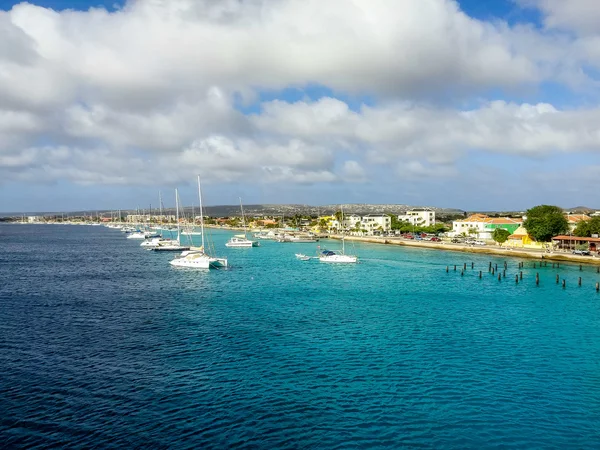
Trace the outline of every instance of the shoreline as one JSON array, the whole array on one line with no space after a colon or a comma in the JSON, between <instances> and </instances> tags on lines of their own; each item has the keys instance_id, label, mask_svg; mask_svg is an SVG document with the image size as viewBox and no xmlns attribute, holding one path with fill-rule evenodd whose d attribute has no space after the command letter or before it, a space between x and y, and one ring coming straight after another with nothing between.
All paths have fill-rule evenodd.
<instances>
[{"instance_id":1,"label":"shoreline","mask_svg":"<svg viewBox=\"0 0 600 450\"><path fill-rule=\"evenodd\" d=\"M600 265L600 258L592 256L575 255L564 253L545 253L540 251L525 249L516 249L485 246L473 247L467 245L439 242L400 240L399 238L345 236L344 240L371 243L382 245L391 245L438 250L459 252L464 253L487 254L498 256L513 257L518 257L530 259L557 261L564 261L592 265ZM341 240L342 235L330 235L329 239Z\"/></svg>"}]
</instances>

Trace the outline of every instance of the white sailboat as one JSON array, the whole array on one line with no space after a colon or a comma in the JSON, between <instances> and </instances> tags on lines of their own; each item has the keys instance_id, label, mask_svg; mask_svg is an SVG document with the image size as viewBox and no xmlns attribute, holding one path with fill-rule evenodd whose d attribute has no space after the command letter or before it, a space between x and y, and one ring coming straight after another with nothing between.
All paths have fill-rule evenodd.
<instances>
[{"instance_id":1,"label":"white sailboat","mask_svg":"<svg viewBox=\"0 0 600 450\"><path fill-rule=\"evenodd\" d=\"M180 267L202 269L219 268L228 266L228 260L225 258L221 258L208 254L205 249L204 221L201 189L200 178L198 175L198 189L200 205L201 247L197 248L193 247L188 250L183 252L180 256L169 262L172 266Z\"/></svg>"},{"instance_id":2,"label":"white sailboat","mask_svg":"<svg viewBox=\"0 0 600 450\"><path fill-rule=\"evenodd\" d=\"M247 234L246 229L245 220L242 202L240 197L240 203L242 218L242 223L244 231L244 235L236 235L231 238L225 245L228 247L241 248L256 247L260 246L258 241L252 241L247 238Z\"/></svg>"},{"instance_id":3,"label":"white sailboat","mask_svg":"<svg viewBox=\"0 0 600 450\"><path fill-rule=\"evenodd\" d=\"M181 243L180 225L179 216L179 204L178 189L175 190L176 196L176 210L177 232L177 240L169 240L166 242L160 243L156 246L150 248L154 251L185 251L190 249L190 246L182 246Z\"/></svg>"},{"instance_id":4,"label":"white sailboat","mask_svg":"<svg viewBox=\"0 0 600 450\"><path fill-rule=\"evenodd\" d=\"M332 263L358 263L358 257L354 255L345 255L345 240L343 232L343 226L341 224L342 234L342 248L341 252L339 251L333 251L324 249L319 255L319 259L321 262ZM343 210L341 210L342 214L342 223L343 225Z\"/></svg>"}]
</instances>

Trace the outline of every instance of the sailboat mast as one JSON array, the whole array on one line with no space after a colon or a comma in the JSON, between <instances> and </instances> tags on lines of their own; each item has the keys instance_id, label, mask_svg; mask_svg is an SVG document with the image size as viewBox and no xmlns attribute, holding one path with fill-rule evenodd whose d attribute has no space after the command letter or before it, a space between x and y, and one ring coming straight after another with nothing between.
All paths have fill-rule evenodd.
<instances>
[{"instance_id":1,"label":"sailboat mast","mask_svg":"<svg viewBox=\"0 0 600 450\"><path fill-rule=\"evenodd\" d=\"M344 221L343 208L344 207L340 206L341 214L341 222L340 226L342 233L342 253L345 254L345 248L344 229Z\"/></svg>"},{"instance_id":2,"label":"sailboat mast","mask_svg":"<svg viewBox=\"0 0 600 450\"><path fill-rule=\"evenodd\" d=\"M163 221L163 217L162 201L161 193L159 190L159 214L160 220L159 218L161 225Z\"/></svg>"},{"instance_id":3,"label":"sailboat mast","mask_svg":"<svg viewBox=\"0 0 600 450\"><path fill-rule=\"evenodd\" d=\"M244 236L247 240L246 228L244 214L243 208L242 201L241 197L239 197L241 210L242 218L242 223L244 231Z\"/></svg>"},{"instance_id":4,"label":"sailboat mast","mask_svg":"<svg viewBox=\"0 0 600 450\"><path fill-rule=\"evenodd\" d=\"M180 232L179 213L179 206L178 191L176 187L175 191L176 197L176 212L177 232L177 238L179 244L180 242Z\"/></svg>"},{"instance_id":5,"label":"sailboat mast","mask_svg":"<svg viewBox=\"0 0 600 450\"><path fill-rule=\"evenodd\" d=\"M203 250L205 245L204 228L204 222L203 209L202 196L200 180L200 176L198 175L197 177L198 185L199 205L200 211L200 215L201 237L201 243Z\"/></svg>"}]
</instances>

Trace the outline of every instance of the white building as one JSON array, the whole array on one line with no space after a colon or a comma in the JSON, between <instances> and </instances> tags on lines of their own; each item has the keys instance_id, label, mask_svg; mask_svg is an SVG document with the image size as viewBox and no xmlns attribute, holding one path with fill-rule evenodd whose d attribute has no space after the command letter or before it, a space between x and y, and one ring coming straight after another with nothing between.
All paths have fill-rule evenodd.
<instances>
[{"instance_id":1,"label":"white building","mask_svg":"<svg viewBox=\"0 0 600 450\"><path fill-rule=\"evenodd\" d=\"M487 240L491 239L495 229L500 228L504 229L512 233L522 225L522 220L505 217L501 218L491 218L483 214L474 214L465 219L453 221L453 230L447 233L449 237L465 236Z\"/></svg>"},{"instance_id":2,"label":"white building","mask_svg":"<svg viewBox=\"0 0 600 450\"><path fill-rule=\"evenodd\" d=\"M357 224L361 222L362 221L362 217L358 215L352 214L353 215L344 216L343 225L345 229L355 229Z\"/></svg>"},{"instance_id":3,"label":"white building","mask_svg":"<svg viewBox=\"0 0 600 450\"><path fill-rule=\"evenodd\" d=\"M435 211L425 208L421 209L415 209L407 211L404 215L399 215L398 218L399 221L404 221L416 226L425 227L431 226L435 224Z\"/></svg>"},{"instance_id":4,"label":"white building","mask_svg":"<svg viewBox=\"0 0 600 450\"><path fill-rule=\"evenodd\" d=\"M29 224L30 223L35 223L40 222L40 217L38 216L28 216L27 220Z\"/></svg>"},{"instance_id":5,"label":"white building","mask_svg":"<svg viewBox=\"0 0 600 450\"><path fill-rule=\"evenodd\" d=\"M374 214L370 214L362 217L361 224L361 228L372 234L374 230L385 231L389 231L391 228L391 216L384 214L378 215Z\"/></svg>"}]
</instances>

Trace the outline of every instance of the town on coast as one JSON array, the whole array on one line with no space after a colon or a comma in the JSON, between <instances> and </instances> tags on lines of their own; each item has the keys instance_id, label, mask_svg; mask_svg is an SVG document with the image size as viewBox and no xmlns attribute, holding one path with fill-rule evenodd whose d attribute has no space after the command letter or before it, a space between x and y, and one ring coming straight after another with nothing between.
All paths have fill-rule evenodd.
<instances>
[{"instance_id":1,"label":"town on coast","mask_svg":"<svg viewBox=\"0 0 600 450\"><path fill-rule=\"evenodd\" d=\"M344 214L343 206L327 215L295 213L291 215L253 214L246 218L248 228L259 237L267 237L284 242L304 237L343 239L381 244L407 246L422 248L559 260L576 261L600 264L600 211L588 210L567 211L555 206L540 205L519 213L475 213L438 211L434 208L411 208L397 214L387 212L373 213L372 208L364 208L369 211L366 215L355 212ZM74 215L46 215L14 217L7 220L20 223L69 223L73 224L98 223L126 223L138 227L156 224L171 226L175 225L176 217L165 210L159 214L143 211L136 211L132 213L110 212ZM233 230L241 229L241 219L238 215L204 217L205 226ZM182 214L179 219L181 224L193 227L199 224L200 218L193 209L187 214ZM360 205L350 205L354 211L360 211Z\"/></svg>"}]
</instances>

